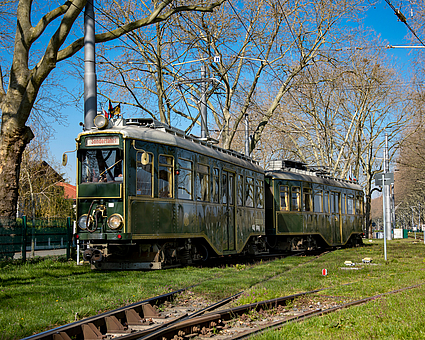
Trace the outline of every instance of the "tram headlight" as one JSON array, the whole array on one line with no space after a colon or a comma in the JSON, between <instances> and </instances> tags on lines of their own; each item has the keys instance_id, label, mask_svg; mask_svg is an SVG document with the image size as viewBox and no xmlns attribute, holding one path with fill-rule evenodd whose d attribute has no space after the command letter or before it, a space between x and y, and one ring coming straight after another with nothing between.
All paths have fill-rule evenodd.
<instances>
[{"instance_id":1,"label":"tram headlight","mask_svg":"<svg viewBox=\"0 0 425 340\"><path fill-rule=\"evenodd\" d=\"M97 115L94 120L94 124L98 129L102 129L108 126L109 121L108 120L105 116L100 114L101 115Z\"/></svg>"},{"instance_id":2,"label":"tram headlight","mask_svg":"<svg viewBox=\"0 0 425 340\"><path fill-rule=\"evenodd\" d=\"M87 227L87 221L88 215L86 214L82 215L81 215L78 221L78 225L80 229L85 230ZM90 215L88 223L89 227L92 224L93 220L93 219Z\"/></svg>"},{"instance_id":3,"label":"tram headlight","mask_svg":"<svg viewBox=\"0 0 425 340\"><path fill-rule=\"evenodd\" d=\"M108 225L112 230L116 230L122 227L123 223L123 219L121 215L117 214L112 214L108 219Z\"/></svg>"}]
</instances>

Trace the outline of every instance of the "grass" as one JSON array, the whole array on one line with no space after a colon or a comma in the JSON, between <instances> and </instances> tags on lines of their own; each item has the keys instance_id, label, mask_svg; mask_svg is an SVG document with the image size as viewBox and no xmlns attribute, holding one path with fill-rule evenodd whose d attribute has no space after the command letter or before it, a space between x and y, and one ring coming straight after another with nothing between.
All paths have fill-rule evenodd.
<instances>
[{"instance_id":1,"label":"grass","mask_svg":"<svg viewBox=\"0 0 425 340\"><path fill-rule=\"evenodd\" d=\"M419 284L424 284L416 288L408 290L395 294L389 294L370 302L334 313L310 319L304 322L288 324L279 331L268 332L252 339L258 340L269 339L304 339L308 338L323 339L425 339L425 322L423 316L425 309L425 271L424 254L425 246L421 243L410 240L394 240L387 243L388 257L386 262L383 257L383 241L374 241L364 247L337 251L301 268L298 272L294 271L295 277L301 277L303 272L305 277L299 285L306 290L323 287L330 287L314 296L311 304L330 296L341 302L347 302L381 294L405 287L409 287ZM280 277L258 286L280 295L293 290L293 280ZM373 257L373 265L359 265L360 270L345 270L344 261L360 262L365 257ZM320 266L328 268L328 276L323 277L318 272Z\"/></svg>"},{"instance_id":2,"label":"grass","mask_svg":"<svg viewBox=\"0 0 425 340\"><path fill-rule=\"evenodd\" d=\"M24 264L17 262L2 263L0 270L0 339L19 339L66 323L151 297L196 284L191 290L192 294L205 297L212 302L244 290L245 294L235 303L245 304L320 288L328 288L311 297L311 303L333 300L350 301L379 294L425 282L424 243L409 239L387 242L388 261L383 260L383 240L366 241L365 247L337 250L312 261L312 257L291 257L250 266L242 264L217 268L179 268L162 271L138 272L134 271L108 272L91 271L88 266L78 266L73 262L53 258L41 259ZM255 339L277 339L288 338L303 339L310 336L319 339L362 339L379 338L420 339L425 338L423 316L425 309L424 286L387 296L366 304L321 317L313 318L304 322L287 325L280 330L261 335ZM362 264L357 266L360 270L345 270L344 261L349 260L359 264L365 256L374 259L371 265ZM321 276L324 268L328 270L328 276ZM294 306L303 302L295 301Z\"/></svg>"}]
</instances>

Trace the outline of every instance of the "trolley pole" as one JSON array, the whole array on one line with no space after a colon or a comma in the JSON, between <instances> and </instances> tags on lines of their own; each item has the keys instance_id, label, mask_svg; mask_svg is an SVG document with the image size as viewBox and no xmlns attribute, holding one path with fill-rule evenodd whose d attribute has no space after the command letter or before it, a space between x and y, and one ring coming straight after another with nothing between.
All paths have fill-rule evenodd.
<instances>
[{"instance_id":1,"label":"trolley pole","mask_svg":"<svg viewBox=\"0 0 425 340\"><path fill-rule=\"evenodd\" d=\"M248 158L250 154L249 149L250 145L249 134L249 125L248 114L245 114L245 154Z\"/></svg>"},{"instance_id":2,"label":"trolley pole","mask_svg":"<svg viewBox=\"0 0 425 340\"><path fill-rule=\"evenodd\" d=\"M206 78L206 68L203 63L201 66L201 78L197 79L188 80L180 80L175 82L176 85L186 84L193 83L200 83L201 86L200 108L201 130L201 139L208 140L209 136L208 128L207 123L208 123L207 114L208 113L207 108L207 87L208 89L207 83L215 81L214 78ZM179 65L178 63L173 65ZM205 60L204 58L200 60Z\"/></svg>"},{"instance_id":3,"label":"trolley pole","mask_svg":"<svg viewBox=\"0 0 425 340\"><path fill-rule=\"evenodd\" d=\"M201 81L201 104L200 102L201 109L201 115L200 113L201 119L201 137L202 139L206 139L208 134L207 129L207 109L206 96L207 86L205 81ZM206 69L204 64L201 64L201 79L206 79Z\"/></svg>"}]
</instances>

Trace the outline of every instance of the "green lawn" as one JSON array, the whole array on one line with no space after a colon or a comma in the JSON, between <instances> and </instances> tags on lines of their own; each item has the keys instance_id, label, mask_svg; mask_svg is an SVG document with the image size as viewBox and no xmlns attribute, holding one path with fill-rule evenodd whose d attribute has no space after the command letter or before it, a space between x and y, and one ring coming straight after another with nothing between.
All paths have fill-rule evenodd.
<instances>
[{"instance_id":1,"label":"green lawn","mask_svg":"<svg viewBox=\"0 0 425 340\"><path fill-rule=\"evenodd\" d=\"M79 319L151 297L196 284L190 291L208 298L212 302L244 290L244 295L235 303L244 304L320 288L328 288L313 297L321 302L325 296L339 296L348 301L375 295L425 282L425 245L411 239L387 241L388 262L383 261L383 240L366 241L364 247L337 250L312 261L312 257L292 257L258 264L254 266L240 265L217 268L196 268L190 267L159 271L143 272L122 271L106 272L91 271L89 266L81 266L59 259L44 259L23 264L15 263L0 263L0 339L17 339ZM425 286L394 295L390 295L362 306L358 306L329 315L311 319L303 323L286 325L281 331L263 335L261 339L303 338L310 337L321 339L347 338L352 339L388 338L391 334L400 339L423 339L424 292ZM372 265L359 265L360 270L345 270L344 261L361 262L364 257L372 257ZM321 276L324 268L328 270L328 276Z\"/></svg>"}]
</instances>

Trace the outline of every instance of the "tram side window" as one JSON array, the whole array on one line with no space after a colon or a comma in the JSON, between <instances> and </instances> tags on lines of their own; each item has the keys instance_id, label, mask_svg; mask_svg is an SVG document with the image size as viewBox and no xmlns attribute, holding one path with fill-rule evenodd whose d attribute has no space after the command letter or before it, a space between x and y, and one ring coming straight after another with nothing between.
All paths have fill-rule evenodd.
<instances>
[{"instance_id":1,"label":"tram side window","mask_svg":"<svg viewBox=\"0 0 425 340\"><path fill-rule=\"evenodd\" d=\"M196 177L196 197L197 201L209 201L209 167L205 165L198 164L197 168Z\"/></svg>"},{"instance_id":2,"label":"tram side window","mask_svg":"<svg viewBox=\"0 0 425 340\"><path fill-rule=\"evenodd\" d=\"M179 171L177 182L178 187L177 194L178 199L183 199L192 200L192 176L193 166L191 161L185 160L180 158L178 159Z\"/></svg>"},{"instance_id":3,"label":"tram side window","mask_svg":"<svg viewBox=\"0 0 425 340\"><path fill-rule=\"evenodd\" d=\"M227 178L227 173L222 172L222 180L221 184L222 192L222 204L227 204L228 187Z\"/></svg>"},{"instance_id":4,"label":"tram side window","mask_svg":"<svg viewBox=\"0 0 425 340\"><path fill-rule=\"evenodd\" d=\"M301 204L300 203L300 187L293 187L291 188L292 206L292 211L300 211Z\"/></svg>"},{"instance_id":5,"label":"tram side window","mask_svg":"<svg viewBox=\"0 0 425 340\"><path fill-rule=\"evenodd\" d=\"M346 194L343 193L342 195L341 202L341 212L342 214L346 214Z\"/></svg>"},{"instance_id":6,"label":"tram side window","mask_svg":"<svg viewBox=\"0 0 425 340\"><path fill-rule=\"evenodd\" d=\"M289 190L288 186L282 186L281 184L280 189L280 210L287 211L289 211Z\"/></svg>"},{"instance_id":7,"label":"tram side window","mask_svg":"<svg viewBox=\"0 0 425 340\"><path fill-rule=\"evenodd\" d=\"M212 199L213 203L219 203L219 169L215 168L213 170L213 178Z\"/></svg>"},{"instance_id":8,"label":"tram side window","mask_svg":"<svg viewBox=\"0 0 425 340\"><path fill-rule=\"evenodd\" d=\"M317 190L319 191L315 191L314 200L314 212L323 212L323 194L322 190Z\"/></svg>"},{"instance_id":9,"label":"tram side window","mask_svg":"<svg viewBox=\"0 0 425 340\"><path fill-rule=\"evenodd\" d=\"M313 211L312 193L312 189L310 188L303 188L303 197L304 209L302 210L309 212Z\"/></svg>"},{"instance_id":10,"label":"tram side window","mask_svg":"<svg viewBox=\"0 0 425 340\"><path fill-rule=\"evenodd\" d=\"M330 203L331 213L339 213L339 193L333 192L331 192L330 197Z\"/></svg>"},{"instance_id":11,"label":"tram side window","mask_svg":"<svg viewBox=\"0 0 425 340\"><path fill-rule=\"evenodd\" d=\"M256 182L256 194L257 192L256 199L256 207L259 208L263 208L264 206L264 188L263 181L257 179Z\"/></svg>"},{"instance_id":12,"label":"tram side window","mask_svg":"<svg viewBox=\"0 0 425 340\"><path fill-rule=\"evenodd\" d=\"M235 178L234 174L230 174L228 175L229 187L228 186L229 193L228 197L229 205L234 206L234 200L235 188L234 184L235 186L234 180L235 182Z\"/></svg>"},{"instance_id":13,"label":"tram side window","mask_svg":"<svg viewBox=\"0 0 425 340\"><path fill-rule=\"evenodd\" d=\"M254 182L253 178L249 177L246 177L245 196L245 205L248 207L254 207Z\"/></svg>"},{"instance_id":14,"label":"tram side window","mask_svg":"<svg viewBox=\"0 0 425 340\"><path fill-rule=\"evenodd\" d=\"M360 197L356 197L356 212L354 212L358 215L361 215L362 213L362 198Z\"/></svg>"},{"instance_id":15,"label":"tram side window","mask_svg":"<svg viewBox=\"0 0 425 340\"><path fill-rule=\"evenodd\" d=\"M352 195L347 195L347 214L353 214L354 212L354 196Z\"/></svg>"},{"instance_id":16,"label":"tram side window","mask_svg":"<svg viewBox=\"0 0 425 340\"><path fill-rule=\"evenodd\" d=\"M239 206L243 206L243 195L244 197L243 190L243 175L238 175L237 178L237 205Z\"/></svg>"},{"instance_id":17,"label":"tram side window","mask_svg":"<svg viewBox=\"0 0 425 340\"><path fill-rule=\"evenodd\" d=\"M152 196L153 171L153 155L149 153L143 152L137 152L136 157L137 176L136 183L136 195L148 196Z\"/></svg>"},{"instance_id":18,"label":"tram side window","mask_svg":"<svg viewBox=\"0 0 425 340\"><path fill-rule=\"evenodd\" d=\"M329 213L329 192L327 191L324 192L323 208L323 212L328 213Z\"/></svg>"},{"instance_id":19,"label":"tram side window","mask_svg":"<svg viewBox=\"0 0 425 340\"><path fill-rule=\"evenodd\" d=\"M173 187L173 156L161 155L160 154L159 158L158 189L158 194L160 198L173 198L173 193L172 189Z\"/></svg>"}]
</instances>

